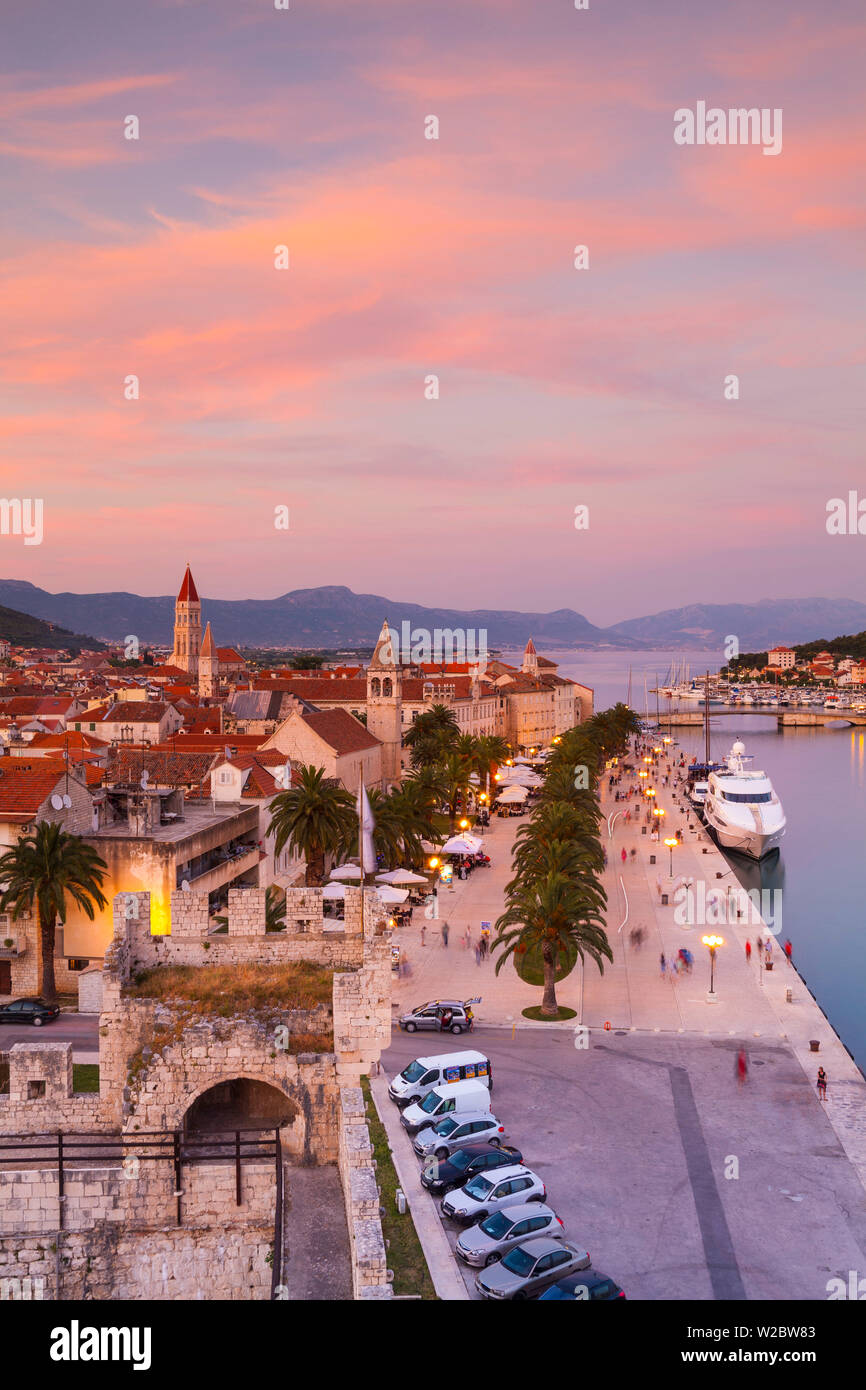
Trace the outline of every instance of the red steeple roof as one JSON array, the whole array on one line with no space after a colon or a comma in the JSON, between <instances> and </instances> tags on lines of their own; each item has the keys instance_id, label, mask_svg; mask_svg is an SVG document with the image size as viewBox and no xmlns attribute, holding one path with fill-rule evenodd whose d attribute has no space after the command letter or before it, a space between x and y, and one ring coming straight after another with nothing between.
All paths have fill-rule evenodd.
<instances>
[{"instance_id":1,"label":"red steeple roof","mask_svg":"<svg viewBox=\"0 0 866 1390\"><path fill-rule=\"evenodd\" d=\"M191 572L189 564L187 565L184 577L178 597L178 601L194 602L198 602L199 598Z\"/></svg>"}]
</instances>

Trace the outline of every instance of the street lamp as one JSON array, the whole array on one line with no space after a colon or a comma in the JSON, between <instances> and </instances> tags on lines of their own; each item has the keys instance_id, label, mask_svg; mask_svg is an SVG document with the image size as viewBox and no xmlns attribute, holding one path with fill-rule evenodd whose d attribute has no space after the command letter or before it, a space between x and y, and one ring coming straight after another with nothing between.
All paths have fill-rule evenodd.
<instances>
[{"instance_id":1,"label":"street lamp","mask_svg":"<svg viewBox=\"0 0 866 1390\"><path fill-rule=\"evenodd\" d=\"M464 818L459 821L459 829L466 831L469 827L469 823L468 819Z\"/></svg>"},{"instance_id":2,"label":"street lamp","mask_svg":"<svg viewBox=\"0 0 866 1390\"><path fill-rule=\"evenodd\" d=\"M714 969L715 955L717 948L724 945L724 939L715 935L706 935L702 937L702 943L708 947L710 955L710 960L711 968L709 994L714 995Z\"/></svg>"},{"instance_id":3,"label":"street lamp","mask_svg":"<svg viewBox=\"0 0 866 1390\"><path fill-rule=\"evenodd\" d=\"M675 838L669 837L664 840L664 844L669 848L670 856L670 876L673 877L673 864L672 860L673 852L673 848L678 846L679 841Z\"/></svg>"},{"instance_id":4,"label":"street lamp","mask_svg":"<svg viewBox=\"0 0 866 1390\"><path fill-rule=\"evenodd\" d=\"M647 770L641 769L638 774L639 778L643 779L648 778L649 774Z\"/></svg>"}]
</instances>

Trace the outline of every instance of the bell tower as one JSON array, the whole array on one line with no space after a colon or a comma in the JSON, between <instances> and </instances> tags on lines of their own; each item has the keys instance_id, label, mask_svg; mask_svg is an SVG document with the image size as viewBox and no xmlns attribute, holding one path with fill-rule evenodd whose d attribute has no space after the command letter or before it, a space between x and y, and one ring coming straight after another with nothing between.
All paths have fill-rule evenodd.
<instances>
[{"instance_id":1,"label":"bell tower","mask_svg":"<svg viewBox=\"0 0 866 1390\"><path fill-rule=\"evenodd\" d=\"M218 695L218 654L212 633L210 624L208 621L199 654L198 671L198 692L201 697L212 697Z\"/></svg>"},{"instance_id":2,"label":"bell tower","mask_svg":"<svg viewBox=\"0 0 866 1390\"><path fill-rule=\"evenodd\" d=\"M399 781L402 774L402 670L397 646L385 620L373 656L367 669L367 727L383 744L383 778L389 782Z\"/></svg>"},{"instance_id":3,"label":"bell tower","mask_svg":"<svg viewBox=\"0 0 866 1390\"><path fill-rule=\"evenodd\" d=\"M201 604L188 563L175 606L174 640L171 663L192 675L197 675L201 638Z\"/></svg>"}]
</instances>

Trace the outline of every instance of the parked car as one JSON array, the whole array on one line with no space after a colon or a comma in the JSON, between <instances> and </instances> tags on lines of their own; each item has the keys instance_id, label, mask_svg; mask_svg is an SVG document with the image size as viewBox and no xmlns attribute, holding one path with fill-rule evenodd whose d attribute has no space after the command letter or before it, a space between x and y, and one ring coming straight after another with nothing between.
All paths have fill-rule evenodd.
<instances>
[{"instance_id":1,"label":"parked car","mask_svg":"<svg viewBox=\"0 0 866 1390\"><path fill-rule=\"evenodd\" d=\"M422 1101L432 1088L441 1085L454 1084L462 1080L481 1080L492 1093L492 1068L489 1060L479 1051L463 1051L418 1058L412 1061L389 1085L389 1097L401 1108Z\"/></svg>"},{"instance_id":2,"label":"parked car","mask_svg":"<svg viewBox=\"0 0 866 1390\"><path fill-rule=\"evenodd\" d=\"M498 1168L515 1165L522 1161L522 1154L513 1147L488 1143L480 1143L467 1146L455 1152L446 1161L430 1160L421 1173L421 1184L429 1191L435 1194L448 1192L462 1186L474 1176Z\"/></svg>"},{"instance_id":3,"label":"parked car","mask_svg":"<svg viewBox=\"0 0 866 1390\"><path fill-rule=\"evenodd\" d=\"M462 1232L456 1243L456 1254L465 1264L476 1267L489 1265L501 1259L510 1249L526 1240L543 1236L561 1240L564 1230L562 1221L550 1207L540 1202L503 1208L494 1212L483 1221Z\"/></svg>"},{"instance_id":4,"label":"parked car","mask_svg":"<svg viewBox=\"0 0 866 1390\"><path fill-rule=\"evenodd\" d=\"M491 1212L520 1203L533 1202L544 1202L547 1196L546 1188L541 1178L530 1169L520 1164L516 1164L497 1172L476 1174L460 1189L448 1195L441 1204L442 1214L467 1226L485 1219Z\"/></svg>"},{"instance_id":5,"label":"parked car","mask_svg":"<svg viewBox=\"0 0 866 1390\"><path fill-rule=\"evenodd\" d=\"M490 1091L483 1081L471 1080L434 1087L425 1097L421 1103L408 1106L402 1112L400 1118L401 1125L411 1133L436 1124L448 1115L486 1114L490 1112Z\"/></svg>"},{"instance_id":6,"label":"parked car","mask_svg":"<svg viewBox=\"0 0 866 1390\"><path fill-rule=\"evenodd\" d=\"M5 1023L38 1026L54 1021L59 1015L60 1011L59 1005L47 1003L39 999L18 999L0 1007L0 1023Z\"/></svg>"},{"instance_id":7,"label":"parked car","mask_svg":"<svg viewBox=\"0 0 866 1390\"><path fill-rule=\"evenodd\" d=\"M448 1031L456 1035L470 1030L473 1022L471 1004L480 1002L476 999L468 1001L440 1000L427 1002L399 1018L399 1025L401 1029L411 1033L421 1030L441 1032Z\"/></svg>"},{"instance_id":8,"label":"parked car","mask_svg":"<svg viewBox=\"0 0 866 1390\"><path fill-rule=\"evenodd\" d=\"M476 1276L476 1288L482 1297L490 1299L521 1299L534 1298L565 1275L588 1267L592 1261L589 1253L578 1246L546 1237L526 1241L510 1250L502 1259L491 1265Z\"/></svg>"},{"instance_id":9,"label":"parked car","mask_svg":"<svg viewBox=\"0 0 866 1390\"><path fill-rule=\"evenodd\" d=\"M611 1279L593 1270L589 1270L584 1273L574 1273L559 1280L541 1294L539 1301L610 1301L627 1298L624 1291Z\"/></svg>"},{"instance_id":10,"label":"parked car","mask_svg":"<svg viewBox=\"0 0 866 1390\"><path fill-rule=\"evenodd\" d=\"M492 1114L475 1112L467 1114L450 1114L432 1126L426 1126L417 1133L412 1147L419 1158L426 1159L433 1157L440 1160L446 1159L453 1153L468 1144L485 1142L500 1146L506 1130Z\"/></svg>"}]
</instances>

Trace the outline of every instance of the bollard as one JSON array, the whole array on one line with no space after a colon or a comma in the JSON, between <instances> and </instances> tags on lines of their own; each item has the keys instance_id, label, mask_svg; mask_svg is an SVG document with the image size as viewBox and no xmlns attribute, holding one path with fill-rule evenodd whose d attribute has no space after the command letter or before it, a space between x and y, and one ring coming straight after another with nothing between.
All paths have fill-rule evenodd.
<instances>
[{"instance_id":1,"label":"bollard","mask_svg":"<svg viewBox=\"0 0 866 1390\"><path fill-rule=\"evenodd\" d=\"M790 1004L793 1002L793 995L792 990L789 986L786 990L786 1002Z\"/></svg>"}]
</instances>

